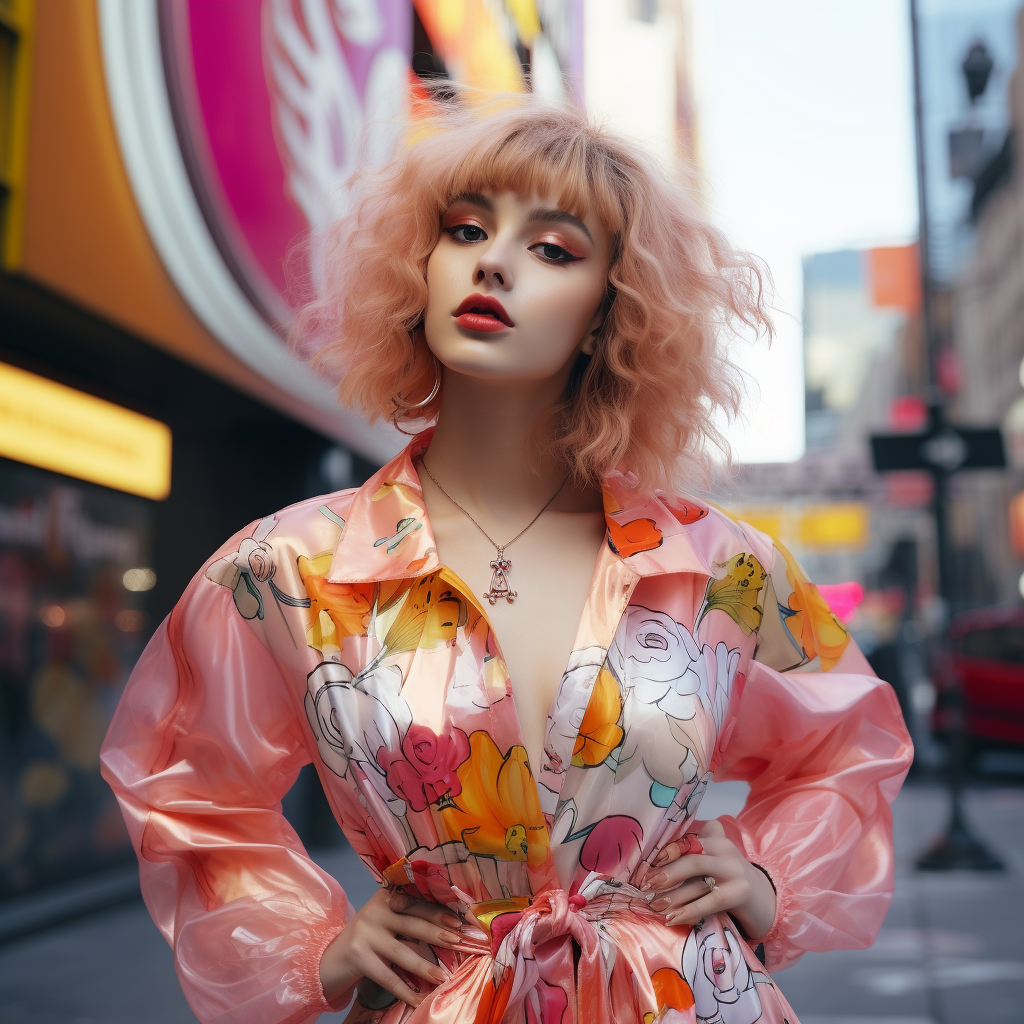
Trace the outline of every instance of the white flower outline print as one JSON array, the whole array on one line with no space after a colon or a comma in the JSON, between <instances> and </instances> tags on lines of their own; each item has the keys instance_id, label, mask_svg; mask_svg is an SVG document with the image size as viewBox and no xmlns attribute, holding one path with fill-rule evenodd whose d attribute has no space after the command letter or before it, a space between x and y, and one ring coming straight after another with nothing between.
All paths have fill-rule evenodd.
<instances>
[{"instance_id":1,"label":"white flower outline print","mask_svg":"<svg viewBox=\"0 0 1024 1024\"><path fill-rule=\"evenodd\" d=\"M608 664L624 690L631 688L633 698L643 703L655 705L672 718L688 721L695 716L698 703L713 715L716 727L720 727L739 662L739 650L729 650L720 642L713 651L707 646L702 650L688 629L665 613L634 605L624 616L608 653Z\"/></svg>"}]
</instances>

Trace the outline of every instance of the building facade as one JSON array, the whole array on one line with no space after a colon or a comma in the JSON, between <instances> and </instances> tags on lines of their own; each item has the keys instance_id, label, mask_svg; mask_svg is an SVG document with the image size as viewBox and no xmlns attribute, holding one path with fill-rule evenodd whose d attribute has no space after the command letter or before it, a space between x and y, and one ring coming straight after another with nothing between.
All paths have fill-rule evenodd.
<instances>
[{"instance_id":1,"label":"building facade","mask_svg":"<svg viewBox=\"0 0 1024 1024\"><path fill-rule=\"evenodd\" d=\"M331 389L288 351L287 322L316 266L291 262L297 241L342 212L331 200L358 161L383 159L399 138L393 131L363 132L368 122L405 115L420 78L451 76L478 86L545 91L554 98L582 87L582 2L574 0L503 3L390 0L340 7L329 0L174 0L12 0L0 6L0 76L0 188L3 272L0 276L0 851L0 905L133 859L118 811L99 775L97 753L120 690L146 641L209 554L254 519L305 497L360 482L404 443L395 430L371 427L334 401ZM295 802L297 824L314 842L315 814L302 823L302 794Z\"/></svg>"},{"instance_id":2,"label":"building facade","mask_svg":"<svg viewBox=\"0 0 1024 1024\"><path fill-rule=\"evenodd\" d=\"M1024 451L1020 442L1024 427L1024 185L1024 71L1019 64L1008 83L1007 103L1012 123L1004 144L979 172L973 198L976 239L975 251L957 280L953 293L953 332L962 370L962 388L951 411L960 422L1002 425L1011 464L1006 474L981 474L969 485L958 485L953 498L954 543L965 551L978 551L991 582L990 599L1005 602L1021 599L1024 547L1012 539L1021 533L1012 520L1022 503L1013 501L1024 489ZM1024 11L1022 7L1016 18L1015 31L1018 52L1024 52Z\"/></svg>"}]
</instances>

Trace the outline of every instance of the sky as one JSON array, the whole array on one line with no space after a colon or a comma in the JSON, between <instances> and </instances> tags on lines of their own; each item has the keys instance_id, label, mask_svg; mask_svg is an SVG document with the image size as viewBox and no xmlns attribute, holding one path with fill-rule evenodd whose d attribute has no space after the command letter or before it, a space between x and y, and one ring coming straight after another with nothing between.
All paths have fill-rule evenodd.
<instances>
[{"instance_id":1,"label":"sky","mask_svg":"<svg viewBox=\"0 0 1024 1024\"><path fill-rule=\"evenodd\" d=\"M918 233L908 3L904 0L691 0L698 151L708 183L712 217L736 244L765 259L774 277L777 334L773 344L738 342L733 357L747 374L748 394L742 417L728 432L736 462L789 462L802 456L804 415L802 336L802 257L813 253L910 242Z\"/></svg>"}]
</instances>

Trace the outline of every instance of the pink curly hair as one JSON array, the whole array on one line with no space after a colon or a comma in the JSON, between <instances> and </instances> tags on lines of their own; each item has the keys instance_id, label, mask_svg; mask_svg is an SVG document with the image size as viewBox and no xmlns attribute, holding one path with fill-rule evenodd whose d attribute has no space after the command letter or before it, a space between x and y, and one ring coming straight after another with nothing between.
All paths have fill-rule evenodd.
<instances>
[{"instance_id":1,"label":"pink curly hair","mask_svg":"<svg viewBox=\"0 0 1024 1024\"><path fill-rule=\"evenodd\" d=\"M440 395L414 413L407 407L429 396L440 369L425 340L426 264L440 234L441 216L458 195L489 190L556 196L561 207L581 217L591 209L614 238L603 322L592 358L581 357L561 402L538 428L538 440L559 457L581 482L596 483L613 468L631 469L643 490L672 485L683 463L708 469L710 446L728 454L728 446L715 422L717 408L735 415L740 397L737 372L724 352L727 337L738 330L772 333L765 298L766 271L751 255L733 250L702 215L690 189L676 182L633 144L594 124L578 108L549 106L531 97L503 97L484 104L468 105L450 97L429 101L409 143L384 167L361 173L352 184L352 213L321 240L322 285L319 298L298 312L291 339L302 348L315 338L314 365L337 378L340 401L360 408L372 419L433 420L440 409Z\"/></svg>"}]
</instances>

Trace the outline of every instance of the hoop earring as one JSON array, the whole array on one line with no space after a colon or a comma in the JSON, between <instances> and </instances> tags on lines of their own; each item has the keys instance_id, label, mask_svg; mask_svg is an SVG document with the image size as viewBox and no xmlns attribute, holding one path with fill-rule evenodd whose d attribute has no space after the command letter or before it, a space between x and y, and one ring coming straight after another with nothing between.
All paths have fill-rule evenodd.
<instances>
[{"instance_id":1,"label":"hoop earring","mask_svg":"<svg viewBox=\"0 0 1024 1024\"><path fill-rule=\"evenodd\" d=\"M441 383L441 377L440 372L436 372L435 382L430 392L426 398L416 403L406 403L400 394L392 398L392 402L396 407L392 417L392 422L396 429L407 436L416 436L417 432L406 431L399 424L398 419L401 414L407 414L423 408L430 404L438 394Z\"/></svg>"}]
</instances>

